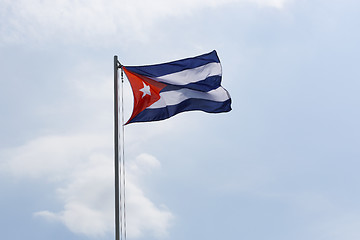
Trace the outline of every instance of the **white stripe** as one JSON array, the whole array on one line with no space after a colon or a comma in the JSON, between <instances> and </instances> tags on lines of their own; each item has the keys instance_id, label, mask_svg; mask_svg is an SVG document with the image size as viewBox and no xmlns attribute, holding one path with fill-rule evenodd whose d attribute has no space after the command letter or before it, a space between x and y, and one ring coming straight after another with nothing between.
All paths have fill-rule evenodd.
<instances>
[{"instance_id":1,"label":"white stripe","mask_svg":"<svg viewBox=\"0 0 360 240\"><path fill-rule=\"evenodd\" d=\"M207 77L220 75L220 77L222 73L221 64L219 63L213 62L196 68L184 70L179 72L177 72L170 74L164 75L159 77L153 78L154 80L170 84L179 85L185 85L187 84L197 82L206 79Z\"/></svg>"},{"instance_id":2,"label":"white stripe","mask_svg":"<svg viewBox=\"0 0 360 240\"><path fill-rule=\"evenodd\" d=\"M229 99L230 97L228 93L224 88L220 86L220 87L211 91L207 92L203 92L184 88L180 89L181 90L169 91L160 93L160 98L157 102L153 103L151 106L147 107L153 109L156 108L162 108L164 107L178 104L186 100L191 98L209 100L219 102L223 102Z\"/></svg>"}]
</instances>

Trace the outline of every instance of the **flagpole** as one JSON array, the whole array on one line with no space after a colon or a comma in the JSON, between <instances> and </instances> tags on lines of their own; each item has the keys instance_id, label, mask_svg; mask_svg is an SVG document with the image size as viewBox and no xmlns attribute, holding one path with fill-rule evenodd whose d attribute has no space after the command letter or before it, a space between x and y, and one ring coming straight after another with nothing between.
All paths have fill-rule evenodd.
<instances>
[{"instance_id":1,"label":"flagpole","mask_svg":"<svg viewBox=\"0 0 360 240\"><path fill-rule=\"evenodd\" d=\"M119 123L118 121L119 119L118 114L119 116L118 95L118 58L115 54L114 59L114 155L115 181L115 240L120 240L120 228L119 230L120 223L120 219L119 198L120 194L119 193L119 138L119 131L118 127Z\"/></svg>"}]
</instances>

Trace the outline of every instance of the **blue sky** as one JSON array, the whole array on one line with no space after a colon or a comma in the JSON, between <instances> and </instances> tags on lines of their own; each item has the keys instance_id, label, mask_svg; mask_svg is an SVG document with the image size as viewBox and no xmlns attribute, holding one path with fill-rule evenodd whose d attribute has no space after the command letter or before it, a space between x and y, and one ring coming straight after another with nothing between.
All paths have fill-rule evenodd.
<instances>
[{"instance_id":1,"label":"blue sky","mask_svg":"<svg viewBox=\"0 0 360 240\"><path fill-rule=\"evenodd\" d=\"M183 113L165 121L129 125L125 127L127 186L128 239L170 239L174 240L193 239L301 240L305 239L350 240L360 238L359 175L360 144L359 83L359 33L358 29L360 2L351 0L337 1L258 0L120 1L106 1L97 0L79 1L1 0L0 5L0 97L1 123L0 146L0 239L67 239L71 240L114 239L113 186L113 56L117 54L124 65L152 64L194 56L217 49L223 68L223 86L231 93L233 110L227 114ZM132 95L129 84L125 82L125 119L129 118L132 108Z\"/></svg>"}]
</instances>

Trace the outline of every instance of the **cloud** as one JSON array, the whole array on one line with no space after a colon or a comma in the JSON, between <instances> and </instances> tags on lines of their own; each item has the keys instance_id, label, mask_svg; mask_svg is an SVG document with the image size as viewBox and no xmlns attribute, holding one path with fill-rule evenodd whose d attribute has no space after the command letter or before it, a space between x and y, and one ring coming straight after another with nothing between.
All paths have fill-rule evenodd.
<instances>
[{"instance_id":1,"label":"cloud","mask_svg":"<svg viewBox=\"0 0 360 240\"><path fill-rule=\"evenodd\" d=\"M62 223L73 232L93 237L103 236L112 233L114 229L114 212L113 161L111 152L112 141L107 141L106 137L99 135L79 135L64 136L44 136L33 140L19 147L7 150L1 154L8 159L1 169L19 178L40 178L57 184L56 195L63 204L63 210L56 212L49 210L36 211L35 216L42 217L50 221L57 221ZM143 175L150 174L151 170L160 168L161 164L156 158L148 154L143 153L136 157L133 161L129 160L127 176L127 195L128 237L141 237L145 232L157 236L162 236L166 235L173 219L173 214L164 206L157 206L145 196L139 184Z\"/></svg>"},{"instance_id":2,"label":"cloud","mask_svg":"<svg viewBox=\"0 0 360 240\"><path fill-rule=\"evenodd\" d=\"M10 160L2 164L7 165L2 169L6 169L12 174L19 177L26 177L37 178L44 177L51 178L55 176L64 177L63 175L69 175L65 172L74 167L78 167L82 165L92 153L92 151L97 151L103 148L107 145L106 137L97 135L87 135L76 135L62 136L58 135L48 136L42 136L32 140L21 146L3 151L3 155Z\"/></svg>"},{"instance_id":3,"label":"cloud","mask_svg":"<svg viewBox=\"0 0 360 240\"><path fill-rule=\"evenodd\" d=\"M23 0L11 1L7 0L0 3L0 19L2 23L0 27L0 35L3 42L7 43L11 42L40 41L52 39L56 39L62 42L80 42L83 44L106 44L113 40L117 41L121 40L129 41L142 39L146 39L146 34L150 32L153 24L158 20L173 16L179 16L189 14L195 11L209 7L213 8L232 3L254 3L261 7L273 7L281 10L289 0L225 0L221 1L211 0L175 0L171 1L163 0L154 1L140 0L125 0L121 1L111 0L105 3L100 0L81 1L59 0L49 2L38 0Z\"/></svg>"},{"instance_id":4,"label":"cloud","mask_svg":"<svg viewBox=\"0 0 360 240\"><path fill-rule=\"evenodd\" d=\"M152 171L160 168L161 166L160 162L154 157L152 155L143 153L137 156L135 160L130 162L127 166L127 183L126 185L127 189L126 200L127 198L126 206L127 212L132 214L127 214L128 229L131 234L129 236L134 238L143 236L146 232L160 238L166 236L174 218L173 214L169 211L165 205L160 205L160 207L156 207L150 200L146 198L143 191L138 187L142 176L149 174Z\"/></svg>"}]
</instances>

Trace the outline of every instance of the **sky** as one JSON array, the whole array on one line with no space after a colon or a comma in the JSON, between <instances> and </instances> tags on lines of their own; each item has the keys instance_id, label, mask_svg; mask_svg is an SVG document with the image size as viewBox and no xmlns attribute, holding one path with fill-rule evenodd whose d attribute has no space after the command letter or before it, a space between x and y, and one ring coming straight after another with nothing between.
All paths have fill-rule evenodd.
<instances>
[{"instance_id":1,"label":"sky","mask_svg":"<svg viewBox=\"0 0 360 240\"><path fill-rule=\"evenodd\" d=\"M360 156L360 95L359 0L171 0L107 0L58 0L52 1L30 0L0 0L0 130L0 238L6 240L34 239L103 240L114 239L113 60L115 54L123 65L140 65L160 63L198 55L216 50L222 63L223 75L222 84L230 93L232 100L232 112L213 115L198 111L182 113L164 121L125 125L126 198L127 238L137 240L225 239L230 240L304 240L358 240L360 236L360 177L358 173ZM132 109L132 90L126 79L123 85L125 120L129 119Z\"/></svg>"}]
</instances>

